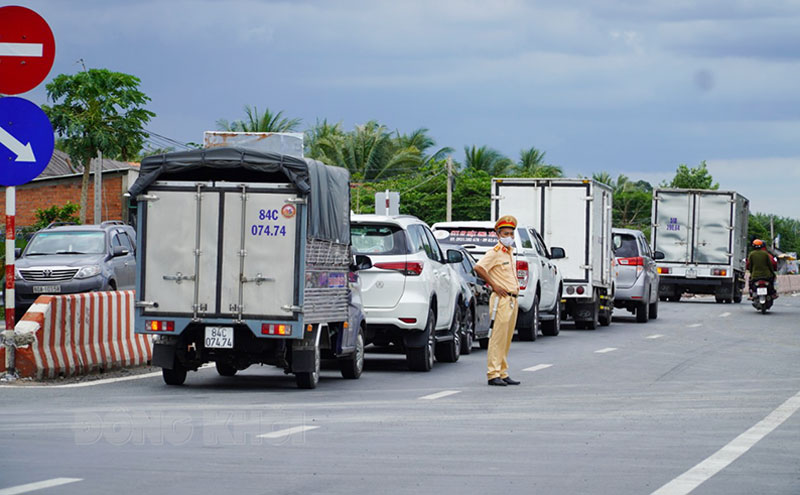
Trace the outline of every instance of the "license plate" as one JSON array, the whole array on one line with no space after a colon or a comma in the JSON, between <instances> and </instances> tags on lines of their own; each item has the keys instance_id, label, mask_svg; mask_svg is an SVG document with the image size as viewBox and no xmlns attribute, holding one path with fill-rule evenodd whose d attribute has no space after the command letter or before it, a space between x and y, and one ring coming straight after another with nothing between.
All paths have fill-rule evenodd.
<instances>
[{"instance_id":1,"label":"license plate","mask_svg":"<svg viewBox=\"0 0 800 495\"><path fill-rule=\"evenodd\" d=\"M765 287L760 287L758 288L757 289L757 295L761 296L762 295L767 295L768 293L768 289Z\"/></svg>"},{"instance_id":2,"label":"license plate","mask_svg":"<svg viewBox=\"0 0 800 495\"><path fill-rule=\"evenodd\" d=\"M690 268L686 270L686 278L688 278L693 279L697 277L697 273L695 269Z\"/></svg>"},{"instance_id":3,"label":"license plate","mask_svg":"<svg viewBox=\"0 0 800 495\"><path fill-rule=\"evenodd\" d=\"M233 348L234 336L233 327L205 327L205 348Z\"/></svg>"},{"instance_id":4,"label":"license plate","mask_svg":"<svg viewBox=\"0 0 800 495\"><path fill-rule=\"evenodd\" d=\"M33 286L33 293L41 294L50 293L61 293L61 285L49 285L47 286Z\"/></svg>"}]
</instances>

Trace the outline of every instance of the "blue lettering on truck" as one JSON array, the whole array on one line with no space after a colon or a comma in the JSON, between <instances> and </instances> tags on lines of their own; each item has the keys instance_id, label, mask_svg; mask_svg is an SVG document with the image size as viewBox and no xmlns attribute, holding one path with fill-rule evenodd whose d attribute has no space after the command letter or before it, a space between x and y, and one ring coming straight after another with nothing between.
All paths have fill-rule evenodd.
<instances>
[{"instance_id":1,"label":"blue lettering on truck","mask_svg":"<svg viewBox=\"0 0 800 495\"><path fill-rule=\"evenodd\" d=\"M680 224L678 223L678 219L675 217L671 217L668 224L666 227L666 230L671 231L680 231Z\"/></svg>"}]
</instances>

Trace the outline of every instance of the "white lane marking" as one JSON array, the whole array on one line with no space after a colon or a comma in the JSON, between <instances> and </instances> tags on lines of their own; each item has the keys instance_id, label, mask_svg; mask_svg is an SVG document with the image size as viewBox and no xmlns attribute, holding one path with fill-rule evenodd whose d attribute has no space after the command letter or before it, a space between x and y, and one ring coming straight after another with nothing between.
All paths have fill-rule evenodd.
<instances>
[{"instance_id":1,"label":"white lane marking","mask_svg":"<svg viewBox=\"0 0 800 495\"><path fill-rule=\"evenodd\" d=\"M18 495L53 487L81 481L83 479L73 478L55 478L53 479L6 488L0 490L0 495Z\"/></svg>"},{"instance_id":2,"label":"white lane marking","mask_svg":"<svg viewBox=\"0 0 800 495\"><path fill-rule=\"evenodd\" d=\"M724 318L725 318L731 315L731 313L729 312L724 312L719 315L719 317Z\"/></svg>"},{"instance_id":3,"label":"white lane marking","mask_svg":"<svg viewBox=\"0 0 800 495\"><path fill-rule=\"evenodd\" d=\"M418 398L421 400L434 400L452 395L459 393L461 391L453 390L447 390L449 391L444 391L424 396Z\"/></svg>"},{"instance_id":4,"label":"white lane marking","mask_svg":"<svg viewBox=\"0 0 800 495\"><path fill-rule=\"evenodd\" d=\"M700 327L704 324L700 323L695 323L693 324L687 325L688 328L695 328Z\"/></svg>"},{"instance_id":5,"label":"white lane marking","mask_svg":"<svg viewBox=\"0 0 800 495\"><path fill-rule=\"evenodd\" d=\"M258 438L265 438L272 439L285 437L294 434L312 430L320 428L319 426L298 426L289 428L272 432L270 433L258 435Z\"/></svg>"},{"instance_id":6,"label":"white lane marking","mask_svg":"<svg viewBox=\"0 0 800 495\"><path fill-rule=\"evenodd\" d=\"M796 292L798 293L794 293L793 292L792 297L796 297L800 296L800 292Z\"/></svg>"},{"instance_id":7,"label":"white lane marking","mask_svg":"<svg viewBox=\"0 0 800 495\"><path fill-rule=\"evenodd\" d=\"M605 353L612 352L618 350L618 348L611 347L607 347L593 352L598 353Z\"/></svg>"},{"instance_id":8,"label":"white lane marking","mask_svg":"<svg viewBox=\"0 0 800 495\"><path fill-rule=\"evenodd\" d=\"M526 368L521 371L526 371L533 372L545 369L554 366L551 364L541 364Z\"/></svg>"},{"instance_id":9,"label":"white lane marking","mask_svg":"<svg viewBox=\"0 0 800 495\"><path fill-rule=\"evenodd\" d=\"M156 372L146 373L133 376L103 379L86 382L66 384L56 385L48 385L44 384L40 385L22 385L20 386L12 385L3 388L7 389L19 389L23 388L28 389L43 389L66 388L80 388L106 384L149 378L162 375L161 371ZM205 369L215 366L211 364L205 364L199 368L201 369Z\"/></svg>"},{"instance_id":10,"label":"white lane marking","mask_svg":"<svg viewBox=\"0 0 800 495\"><path fill-rule=\"evenodd\" d=\"M798 393L783 403L765 418L710 456L692 468L655 491L652 495L687 495L701 484L728 466L795 413L800 407L800 391Z\"/></svg>"},{"instance_id":11,"label":"white lane marking","mask_svg":"<svg viewBox=\"0 0 800 495\"><path fill-rule=\"evenodd\" d=\"M648 339L658 339L663 337L663 335L661 334L656 334L645 337Z\"/></svg>"},{"instance_id":12,"label":"white lane marking","mask_svg":"<svg viewBox=\"0 0 800 495\"><path fill-rule=\"evenodd\" d=\"M43 52L44 44L40 43L20 43L4 42L0 44L0 56L14 56L43 57Z\"/></svg>"}]
</instances>

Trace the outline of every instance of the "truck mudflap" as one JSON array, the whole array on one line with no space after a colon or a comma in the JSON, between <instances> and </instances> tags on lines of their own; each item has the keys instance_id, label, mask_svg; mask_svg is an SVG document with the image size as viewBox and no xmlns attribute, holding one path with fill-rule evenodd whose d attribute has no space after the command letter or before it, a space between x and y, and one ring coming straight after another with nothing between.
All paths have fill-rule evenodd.
<instances>
[{"instance_id":1,"label":"truck mudflap","mask_svg":"<svg viewBox=\"0 0 800 495\"><path fill-rule=\"evenodd\" d=\"M174 367L177 346L175 342L171 343L153 343L152 359L151 361L152 365L166 369L173 369Z\"/></svg>"}]
</instances>

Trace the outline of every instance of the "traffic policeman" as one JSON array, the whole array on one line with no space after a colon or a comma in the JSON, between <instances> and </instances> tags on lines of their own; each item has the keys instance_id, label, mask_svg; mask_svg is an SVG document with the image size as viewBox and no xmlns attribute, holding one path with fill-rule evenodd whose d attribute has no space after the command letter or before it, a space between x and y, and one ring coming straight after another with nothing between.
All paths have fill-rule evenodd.
<instances>
[{"instance_id":1,"label":"traffic policeman","mask_svg":"<svg viewBox=\"0 0 800 495\"><path fill-rule=\"evenodd\" d=\"M509 378L507 358L517 320L519 284L513 257L514 235L517 224L516 217L506 215L497 220L495 227L499 242L479 260L475 268L476 273L491 286L493 292L490 298L490 306L492 325L487 355L488 373L487 371L488 384L496 386L517 385L521 382Z\"/></svg>"}]
</instances>

